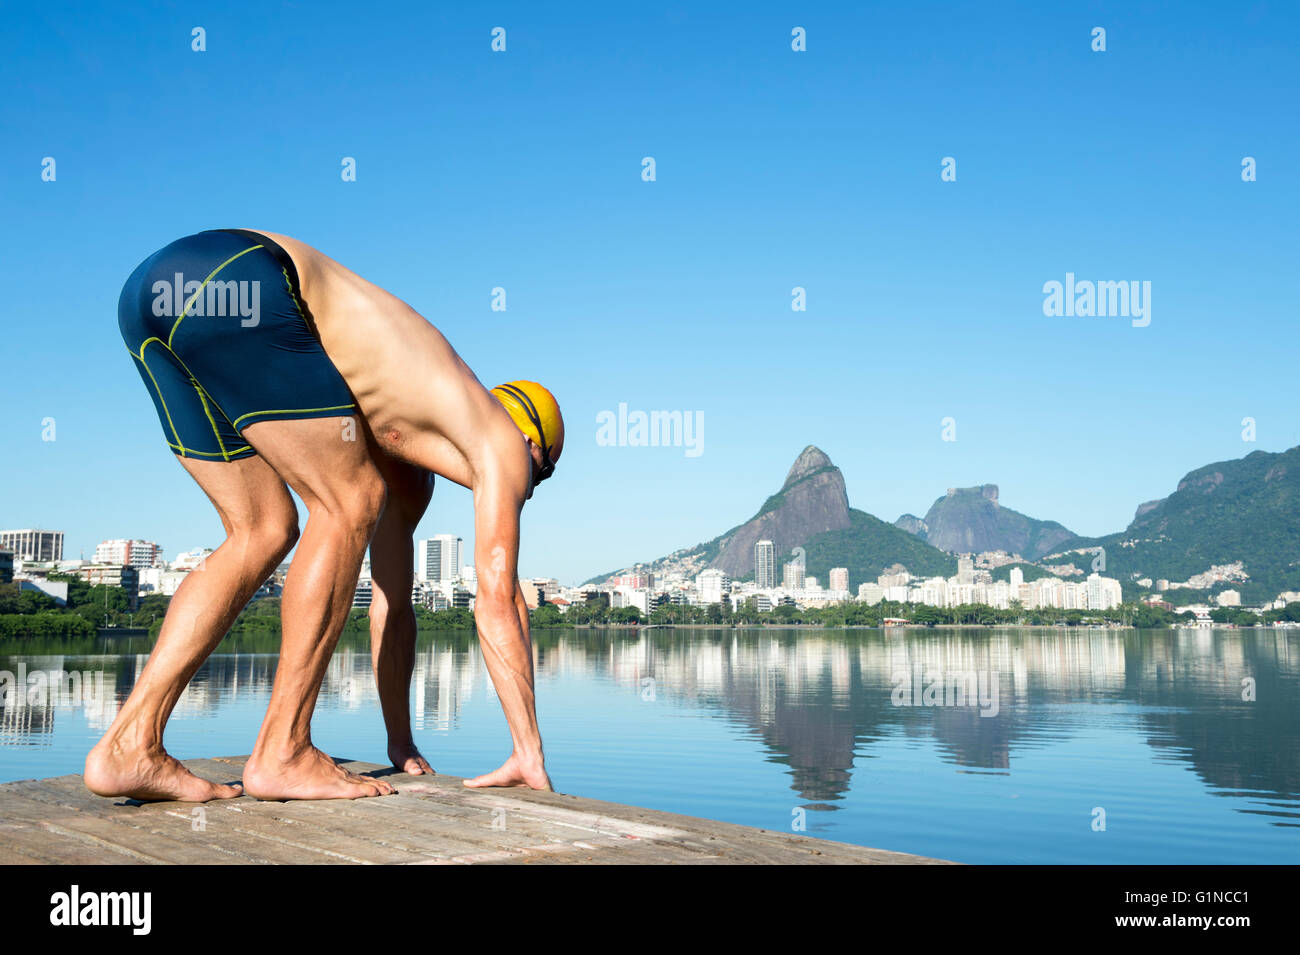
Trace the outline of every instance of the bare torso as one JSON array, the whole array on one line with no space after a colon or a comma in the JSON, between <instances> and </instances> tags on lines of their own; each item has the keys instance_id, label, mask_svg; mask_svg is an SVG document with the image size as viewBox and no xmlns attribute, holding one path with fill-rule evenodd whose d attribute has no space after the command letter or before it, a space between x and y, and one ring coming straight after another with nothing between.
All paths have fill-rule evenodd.
<instances>
[{"instance_id":1,"label":"bare torso","mask_svg":"<svg viewBox=\"0 0 1300 955\"><path fill-rule=\"evenodd\" d=\"M425 468L478 492L484 483L518 486L527 491L532 471L527 449L514 423L434 325L401 300L308 245L290 237L262 230L252 230L271 238L285 249L296 265L303 294L325 351L351 390L378 445L390 455Z\"/></svg>"}]
</instances>

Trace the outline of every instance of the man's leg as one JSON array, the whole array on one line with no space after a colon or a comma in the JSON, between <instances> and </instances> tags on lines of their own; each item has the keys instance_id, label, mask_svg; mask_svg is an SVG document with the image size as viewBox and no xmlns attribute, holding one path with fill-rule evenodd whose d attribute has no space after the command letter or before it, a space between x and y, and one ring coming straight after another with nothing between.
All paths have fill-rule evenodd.
<instances>
[{"instance_id":1,"label":"man's leg","mask_svg":"<svg viewBox=\"0 0 1300 955\"><path fill-rule=\"evenodd\" d=\"M429 472L390 457L372 446L372 455L388 487L387 501L370 546L373 587L370 611L371 654L388 740L387 756L394 767L413 775L434 772L415 745L412 733L409 706L410 689L415 660L416 620L410 598L413 582L413 534L429 503L434 479Z\"/></svg>"},{"instance_id":2,"label":"man's leg","mask_svg":"<svg viewBox=\"0 0 1300 955\"><path fill-rule=\"evenodd\" d=\"M297 511L282 480L260 457L250 457L228 462L199 461L193 458L178 459L209 497L220 516L228 538L204 562L202 567L187 575L170 602L159 637L138 682L108 731L87 757L84 781L96 794L149 800L172 799L198 802L241 795L239 787L213 784L193 775L163 749L163 731L170 714L191 678L228 630L248 600L290 550L297 538Z\"/></svg>"},{"instance_id":3,"label":"man's leg","mask_svg":"<svg viewBox=\"0 0 1300 955\"><path fill-rule=\"evenodd\" d=\"M309 513L281 598L282 643L270 704L242 780L248 794L265 799L353 798L393 793L393 787L386 782L346 772L311 744L310 721L325 672L350 609L362 560L384 505L386 488L362 441L348 439L357 429L344 429L345 418L262 421L245 428L244 437L304 501Z\"/></svg>"}]
</instances>

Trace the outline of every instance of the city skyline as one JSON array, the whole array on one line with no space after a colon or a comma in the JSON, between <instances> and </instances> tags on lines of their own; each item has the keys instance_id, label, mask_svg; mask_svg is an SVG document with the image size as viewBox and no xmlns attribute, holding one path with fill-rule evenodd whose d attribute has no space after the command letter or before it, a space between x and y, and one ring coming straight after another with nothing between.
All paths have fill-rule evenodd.
<instances>
[{"instance_id":1,"label":"city skyline","mask_svg":"<svg viewBox=\"0 0 1300 955\"><path fill-rule=\"evenodd\" d=\"M434 540L443 539L457 542L455 559L458 565L472 562L472 542L468 550L469 560L465 559L465 540L473 541L471 509L468 522L471 529L467 538L462 534L444 530L430 534L431 524L428 516L420 522L412 541L414 557L418 567L428 557L420 552L423 546L433 544ZM33 522L31 528L25 529L24 533L35 534L58 535L58 546L61 551L65 551L63 559L82 559L93 562L93 554L106 543L113 541L129 542L133 540L143 542L144 538L100 538L96 543L88 543L91 536L84 534L71 538L78 542L78 558L70 557L71 548L65 547L65 537L67 532L55 529L40 522ZM203 542L195 542L187 543L174 541L168 544L158 543L160 554L170 552L183 553L187 550L210 548L210 544ZM780 559L773 551L770 560L774 581L780 581L783 577L786 565L791 562ZM700 536L689 544L679 543L663 553L670 553L683 547L702 542L719 533L715 525L708 530L701 531ZM574 586L594 576L589 565L585 569L564 578L556 578L568 580L567 586ZM521 550L520 577L534 577L553 576L545 566L537 572L525 572ZM1101 536L1105 533L1122 530L1133 516L1131 512L1123 523L1095 535L1080 534L1083 536ZM624 560L621 566L631 567L649 558L643 556ZM896 519L873 511L869 508L863 508L878 518L890 522ZM735 521L733 525L738 525L752 515L752 509ZM1059 520L1058 518L1048 515L1030 514L1037 519ZM13 550L13 546L7 546L0 538L0 550ZM1272 450L1260 448L1253 448L1239 456L1244 456L1255 450ZM913 511L901 511L898 517L917 512ZM1158 497L1164 496L1174 490L1172 486ZM772 548L771 541L760 541L759 544L766 544ZM217 544L224 538L218 531ZM755 573L760 572L757 560L755 566ZM300 512L305 519L305 508L300 508ZM295 505L300 503L294 494ZM1134 509L1141 506L1140 502L1134 505ZM920 512L924 514L925 508L919 508ZM16 531L4 532L0 533L20 533ZM290 556L286 558L286 562L292 557L292 550ZM846 477L846 484L852 483ZM601 569L605 569L610 565L606 564ZM1210 462L1201 462L1200 466ZM115 527L122 522L115 522ZM1173 481L1176 486L1177 477ZM1012 509L1021 510L1017 507Z\"/></svg>"},{"instance_id":2,"label":"city skyline","mask_svg":"<svg viewBox=\"0 0 1300 955\"><path fill-rule=\"evenodd\" d=\"M1051 574L1026 581L1023 569L1002 551L959 557L957 574L948 577L914 574L900 564L851 590L849 568L830 567L825 588L816 576L806 575L802 555L784 564L781 584L767 582L764 566L770 562L773 543L763 539L754 545L754 581L734 580L723 571L709 567L691 577L678 572L633 571L591 585L564 585L555 577L520 576L529 608L552 602L561 612L599 592L607 595L610 608L635 607L647 616L663 604L720 605L735 611L751 599L761 613L785 603L804 609L859 602L871 606L884 602L947 608L978 605L1000 610L1054 608L1059 610L1108 611L1123 604L1121 581L1094 571L1079 581ZM211 549L195 548L167 561L156 543L142 540L107 540L99 543L94 560L38 561L27 555L42 552L42 540L29 541L29 550L17 554L22 589L40 590L62 603L67 597L67 584L50 581L46 575L54 570L79 576L91 582L127 587L132 591L131 607L148 594L173 595L186 574L200 566ZM473 607L477 579L473 566L459 564L460 539L445 533L417 542L411 601L432 610ZM1242 608L1241 592L1230 587L1189 606L1200 625L1209 622L1208 608ZM1140 596L1141 603L1173 610L1162 594L1184 584L1143 578L1136 583L1150 592ZM368 608L373 594L368 558L363 563L352 601L353 608ZM1204 586L1244 579L1238 565L1211 568ZM259 589L254 598L279 596L285 563ZM14 553L0 550L0 583L14 577ZM1268 601L1256 602L1261 609L1280 608L1300 595L1286 590ZM994 581L991 568L1011 564L1008 581ZM32 531L0 531L0 539L31 535Z\"/></svg>"}]
</instances>

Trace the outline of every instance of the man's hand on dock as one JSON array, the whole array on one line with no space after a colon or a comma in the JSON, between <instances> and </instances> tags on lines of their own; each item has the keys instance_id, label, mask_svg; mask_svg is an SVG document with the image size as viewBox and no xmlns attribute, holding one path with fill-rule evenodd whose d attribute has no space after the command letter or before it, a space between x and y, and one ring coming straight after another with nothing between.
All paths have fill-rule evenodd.
<instances>
[{"instance_id":1,"label":"man's hand on dock","mask_svg":"<svg viewBox=\"0 0 1300 955\"><path fill-rule=\"evenodd\" d=\"M388 756L391 763L394 768L409 775L434 775L435 772L428 762L420 753L413 742L405 744L390 744L388 750Z\"/></svg>"},{"instance_id":2,"label":"man's hand on dock","mask_svg":"<svg viewBox=\"0 0 1300 955\"><path fill-rule=\"evenodd\" d=\"M463 781L463 785L470 788L507 787L522 787L526 786L535 790L554 791L553 787L540 756L535 759L527 760L517 754L514 754L499 768L493 772Z\"/></svg>"}]
</instances>

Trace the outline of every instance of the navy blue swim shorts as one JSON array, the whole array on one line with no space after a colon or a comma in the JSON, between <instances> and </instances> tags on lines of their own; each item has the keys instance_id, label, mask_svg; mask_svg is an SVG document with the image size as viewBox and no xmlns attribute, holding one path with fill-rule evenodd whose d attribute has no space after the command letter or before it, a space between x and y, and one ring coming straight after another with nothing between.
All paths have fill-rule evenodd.
<instances>
[{"instance_id":1,"label":"navy blue swim shorts","mask_svg":"<svg viewBox=\"0 0 1300 955\"><path fill-rule=\"evenodd\" d=\"M278 244L254 231L220 229L182 237L145 259L127 279L119 301L119 326L126 345L153 400L169 447L177 456L229 462L256 453L241 435L247 425L267 420L349 416L356 408L354 397L320 344L302 301L297 273L292 260Z\"/></svg>"}]
</instances>

